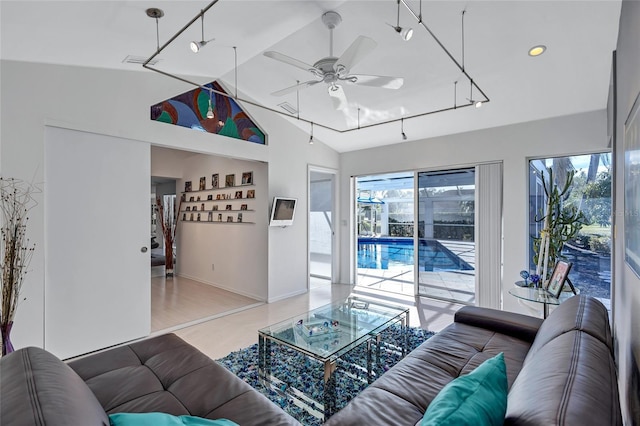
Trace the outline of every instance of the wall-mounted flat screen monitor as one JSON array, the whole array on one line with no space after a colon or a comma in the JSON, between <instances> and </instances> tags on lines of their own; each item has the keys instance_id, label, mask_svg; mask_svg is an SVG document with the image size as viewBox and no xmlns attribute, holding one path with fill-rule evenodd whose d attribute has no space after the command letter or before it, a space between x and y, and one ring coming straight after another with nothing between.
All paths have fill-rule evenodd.
<instances>
[{"instance_id":1,"label":"wall-mounted flat screen monitor","mask_svg":"<svg viewBox=\"0 0 640 426\"><path fill-rule=\"evenodd\" d=\"M270 222L270 226L289 226L293 224L297 202L297 198L278 197L274 197L271 211Z\"/></svg>"}]
</instances>

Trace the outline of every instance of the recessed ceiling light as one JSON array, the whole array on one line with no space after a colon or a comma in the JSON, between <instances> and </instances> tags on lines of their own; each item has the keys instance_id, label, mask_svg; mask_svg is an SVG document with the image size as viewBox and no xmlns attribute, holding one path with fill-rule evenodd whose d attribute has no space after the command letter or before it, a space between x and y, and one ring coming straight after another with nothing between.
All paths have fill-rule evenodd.
<instances>
[{"instance_id":1,"label":"recessed ceiling light","mask_svg":"<svg viewBox=\"0 0 640 426\"><path fill-rule=\"evenodd\" d=\"M528 54L533 57L539 56L545 52L546 50L546 46L542 45L537 45L529 49Z\"/></svg>"}]
</instances>

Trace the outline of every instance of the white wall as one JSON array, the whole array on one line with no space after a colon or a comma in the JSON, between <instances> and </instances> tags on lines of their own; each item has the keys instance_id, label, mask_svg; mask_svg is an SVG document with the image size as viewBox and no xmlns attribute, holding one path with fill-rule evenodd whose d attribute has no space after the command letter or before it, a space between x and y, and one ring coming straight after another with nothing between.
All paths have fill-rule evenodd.
<instances>
[{"instance_id":1,"label":"white wall","mask_svg":"<svg viewBox=\"0 0 640 426\"><path fill-rule=\"evenodd\" d=\"M207 188L211 188L211 174L219 173L219 187L224 187L226 174L234 174L236 185L240 185L242 173L252 171L254 186L239 187L212 191L186 193L187 201L192 196L205 200L210 193L215 200L217 194L231 195L231 200L217 201L183 204L181 210L185 210L187 206L198 207L202 222L181 221L183 213L179 213L177 233L177 274L186 277L260 300L267 300L268 294L267 252L268 248L268 200L267 167L265 163L244 161L208 155L197 154L183 160L183 178L178 181L178 201L186 180L191 180L194 190L198 189L200 176L206 177ZM223 215L223 223L207 223L208 211L200 211L201 203L209 210L214 203L220 210L212 212L216 221L219 213ZM225 205L230 204L236 211L242 203L247 204L248 211L243 212L243 224L236 223L238 212L225 212ZM241 189L245 198L247 189L255 189L255 199L234 200L235 192ZM233 217L234 223L229 224L225 221L229 215ZM191 213L186 213L188 220Z\"/></svg>"},{"instance_id":2,"label":"white wall","mask_svg":"<svg viewBox=\"0 0 640 426\"><path fill-rule=\"evenodd\" d=\"M307 163L338 169L338 154L317 141L314 145L308 145L308 135L291 125L279 116L262 110L250 111L250 115L257 121L269 136L269 147L187 129L150 120L150 105L191 89L187 84L148 71L121 71L18 62L2 60L0 64L0 106L2 110L0 134L1 160L0 168L4 175L43 182L44 140L44 124L49 123L62 127L149 142L157 145L228 157L268 162L268 200L275 195L287 195L301 199L301 211L306 211L307 187ZM273 300L304 291L307 287L306 221L303 214L293 227L268 229L268 299ZM12 336L16 347L31 345L43 346L44 261L43 250L36 250L23 290L26 299L18 309ZM36 198L39 204L30 214L29 236L40 247L44 247L44 199L41 195ZM86 161L99 161L98 157Z\"/></svg>"},{"instance_id":3,"label":"white wall","mask_svg":"<svg viewBox=\"0 0 640 426\"><path fill-rule=\"evenodd\" d=\"M504 177L503 217L504 252L503 281L503 306L505 310L521 311L522 307L505 290L519 279L519 271L527 266L528 210L528 159L534 157L548 157L607 150L606 121L606 111L593 112L526 123L399 144L378 148L347 153L342 155L341 206L340 218L347 218L349 213L349 176L353 176L400 171L443 169L486 162L502 161ZM350 241L346 226L342 225L341 246L344 253L348 252ZM342 263L340 276L348 278L350 264Z\"/></svg>"},{"instance_id":4,"label":"white wall","mask_svg":"<svg viewBox=\"0 0 640 426\"><path fill-rule=\"evenodd\" d=\"M624 236L625 216L633 214L637 216L640 206L626 206L624 202L624 124L640 91L640 11L640 1L623 1L622 6L617 49L617 102L615 174L615 204L614 209L616 224L614 239L614 279L616 284L613 296L614 324L614 337L616 341L616 351L622 412L625 419L625 424L640 424L640 373L638 369L640 365L640 280L624 261Z\"/></svg>"}]
</instances>

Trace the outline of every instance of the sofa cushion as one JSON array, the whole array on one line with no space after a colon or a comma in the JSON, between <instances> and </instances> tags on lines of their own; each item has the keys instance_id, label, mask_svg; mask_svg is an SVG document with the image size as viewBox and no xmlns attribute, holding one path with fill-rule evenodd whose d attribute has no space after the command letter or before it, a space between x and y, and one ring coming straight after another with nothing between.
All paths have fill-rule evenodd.
<instances>
[{"instance_id":1,"label":"sofa cushion","mask_svg":"<svg viewBox=\"0 0 640 426\"><path fill-rule=\"evenodd\" d=\"M224 418L245 426L261 424L280 425L295 425L300 424L268 399L232 373L174 334L166 334L74 360L69 364L86 382L108 414L123 412L162 412L178 416L188 415L212 419Z\"/></svg>"},{"instance_id":2,"label":"sofa cushion","mask_svg":"<svg viewBox=\"0 0 640 426\"><path fill-rule=\"evenodd\" d=\"M520 314L488 308L473 306L464 306L455 313L454 318L455 322L474 326L493 331L527 341L533 342L542 323L542 319Z\"/></svg>"},{"instance_id":3,"label":"sofa cushion","mask_svg":"<svg viewBox=\"0 0 640 426\"><path fill-rule=\"evenodd\" d=\"M455 379L446 385L432 401L424 415L420 426L461 426L465 425L482 426L503 425L507 402L507 380L504 356L502 352L496 356L487 360L471 372Z\"/></svg>"},{"instance_id":4,"label":"sofa cushion","mask_svg":"<svg viewBox=\"0 0 640 426\"><path fill-rule=\"evenodd\" d=\"M622 425L615 366L608 346L592 335L578 330L573 330L562 334L539 348L535 355L527 358L509 393L505 425Z\"/></svg>"},{"instance_id":5,"label":"sofa cushion","mask_svg":"<svg viewBox=\"0 0 640 426\"><path fill-rule=\"evenodd\" d=\"M414 425L420 422L428 406L442 388L458 376L469 373L485 361L503 351L509 385L515 380L531 344L530 342L477 327L464 324L453 323L422 344L364 390L344 408L329 418L325 425L345 426L349 425L358 426L365 424L380 426L387 425Z\"/></svg>"},{"instance_id":6,"label":"sofa cushion","mask_svg":"<svg viewBox=\"0 0 640 426\"><path fill-rule=\"evenodd\" d=\"M59 425L108 426L109 422L107 415L94 395L82 379L63 362L49 352L35 347L27 347L0 358L0 424L19 426Z\"/></svg>"},{"instance_id":7,"label":"sofa cushion","mask_svg":"<svg viewBox=\"0 0 640 426\"><path fill-rule=\"evenodd\" d=\"M613 355L613 350L611 332L608 319L608 312L605 306L595 298L580 295L571 298L564 302L553 310L546 320L542 323L529 353L527 357L532 357L546 344L562 334L574 330L578 330L586 333L597 339L609 348Z\"/></svg>"}]
</instances>

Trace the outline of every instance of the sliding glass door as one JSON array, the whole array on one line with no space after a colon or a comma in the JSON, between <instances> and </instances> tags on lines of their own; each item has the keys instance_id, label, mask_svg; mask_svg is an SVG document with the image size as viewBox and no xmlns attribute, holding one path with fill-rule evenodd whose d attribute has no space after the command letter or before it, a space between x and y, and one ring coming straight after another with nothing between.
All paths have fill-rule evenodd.
<instances>
[{"instance_id":1,"label":"sliding glass door","mask_svg":"<svg viewBox=\"0 0 640 426\"><path fill-rule=\"evenodd\" d=\"M356 181L357 284L369 288L411 295L415 294L414 277L414 244L413 240L414 230L414 174L405 172L359 177Z\"/></svg>"},{"instance_id":2,"label":"sliding glass door","mask_svg":"<svg viewBox=\"0 0 640 426\"><path fill-rule=\"evenodd\" d=\"M417 263L418 295L467 303L475 303L475 167L455 170L418 172L417 199L418 229L417 242L418 250Z\"/></svg>"},{"instance_id":3,"label":"sliding glass door","mask_svg":"<svg viewBox=\"0 0 640 426\"><path fill-rule=\"evenodd\" d=\"M502 273L502 163L497 162L456 169L396 173L361 177L356 178L357 284L382 290L434 298L466 304L499 308L501 303Z\"/></svg>"}]
</instances>

